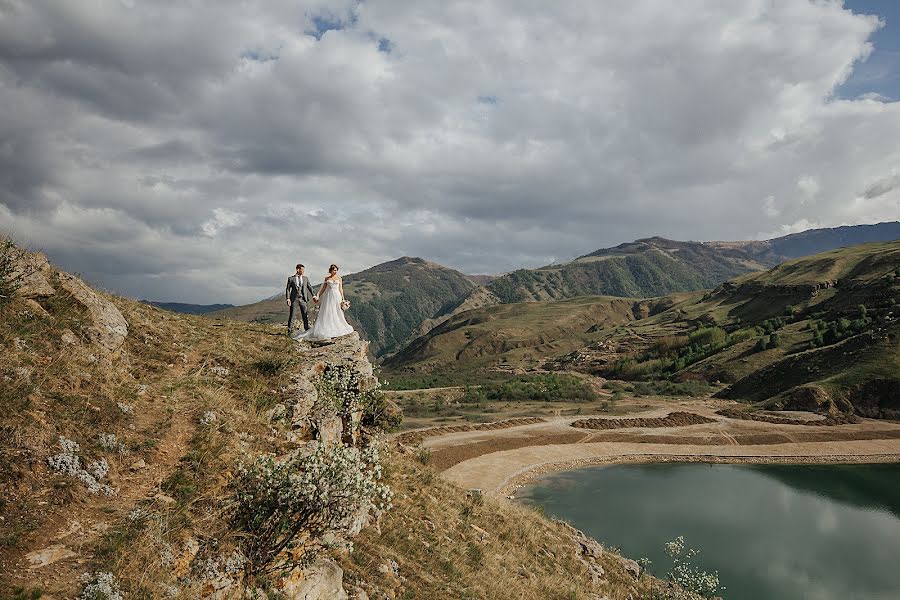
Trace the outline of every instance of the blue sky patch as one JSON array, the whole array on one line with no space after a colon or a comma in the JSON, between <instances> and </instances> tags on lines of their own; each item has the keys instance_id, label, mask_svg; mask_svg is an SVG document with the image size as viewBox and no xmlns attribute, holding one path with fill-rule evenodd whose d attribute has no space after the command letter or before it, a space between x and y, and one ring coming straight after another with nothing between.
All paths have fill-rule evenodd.
<instances>
[{"instance_id":1,"label":"blue sky patch","mask_svg":"<svg viewBox=\"0 0 900 600\"><path fill-rule=\"evenodd\" d=\"M836 90L836 97L843 99L852 99L867 95L873 95L887 101L900 101L900 3L895 0L846 0L843 6L858 14L877 15L886 23L883 27L872 34L869 41L875 46L866 62L857 63L852 74L847 81Z\"/></svg>"}]
</instances>

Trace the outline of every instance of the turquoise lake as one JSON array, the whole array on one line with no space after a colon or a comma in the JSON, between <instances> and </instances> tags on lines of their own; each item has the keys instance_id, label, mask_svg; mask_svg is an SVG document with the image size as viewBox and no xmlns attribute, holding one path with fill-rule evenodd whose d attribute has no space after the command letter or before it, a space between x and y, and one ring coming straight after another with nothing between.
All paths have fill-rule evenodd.
<instances>
[{"instance_id":1,"label":"turquoise lake","mask_svg":"<svg viewBox=\"0 0 900 600\"><path fill-rule=\"evenodd\" d=\"M565 520L606 545L620 548L625 557L651 559L650 571L662 577L671 565L663 544L681 535L688 546L701 551L695 562L708 571L718 571L725 600L900 600L900 465L737 465L686 463L659 464L594 467L544 475L519 490L515 496L522 502L543 506L546 514Z\"/></svg>"}]
</instances>

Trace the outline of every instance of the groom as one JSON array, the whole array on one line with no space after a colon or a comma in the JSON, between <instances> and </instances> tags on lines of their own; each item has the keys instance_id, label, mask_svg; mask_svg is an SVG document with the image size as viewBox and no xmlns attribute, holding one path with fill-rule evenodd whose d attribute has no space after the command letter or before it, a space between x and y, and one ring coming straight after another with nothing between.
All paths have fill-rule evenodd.
<instances>
[{"instance_id":1,"label":"groom","mask_svg":"<svg viewBox=\"0 0 900 600\"><path fill-rule=\"evenodd\" d=\"M289 308L288 333L290 336L295 307L299 307L300 314L302 318L304 327L304 331L309 329L308 312L308 304L309 299L316 300L314 293L308 278L304 274L304 264L296 264L296 274L288 278L285 293L286 302Z\"/></svg>"}]
</instances>

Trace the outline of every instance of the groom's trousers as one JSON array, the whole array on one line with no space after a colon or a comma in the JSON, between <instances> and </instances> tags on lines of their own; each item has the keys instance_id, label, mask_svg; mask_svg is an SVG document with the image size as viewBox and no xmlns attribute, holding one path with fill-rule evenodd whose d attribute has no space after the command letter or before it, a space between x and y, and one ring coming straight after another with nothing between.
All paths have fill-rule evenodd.
<instances>
[{"instance_id":1,"label":"groom's trousers","mask_svg":"<svg viewBox=\"0 0 900 600\"><path fill-rule=\"evenodd\" d=\"M308 305L305 301L301 301L299 297L292 301L289 308L288 331L291 331L291 329L295 308L299 310L304 326L304 331L309 329L308 312Z\"/></svg>"}]
</instances>

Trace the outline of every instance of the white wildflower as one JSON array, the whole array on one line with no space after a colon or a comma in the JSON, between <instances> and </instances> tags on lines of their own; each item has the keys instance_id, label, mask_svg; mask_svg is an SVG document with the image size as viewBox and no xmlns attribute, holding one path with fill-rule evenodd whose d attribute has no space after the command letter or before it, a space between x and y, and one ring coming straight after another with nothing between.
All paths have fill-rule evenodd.
<instances>
[{"instance_id":1,"label":"white wildflower","mask_svg":"<svg viewBox=\"0 0 900 600\"><path fill-rule=\"evenodd\" d=\"M124 596L118 586L118 582L112 573L104 572L88 574L82 575L81 580L86 585L78 599L79 600L124 600Z\"/></svg>"}]
</instances>

